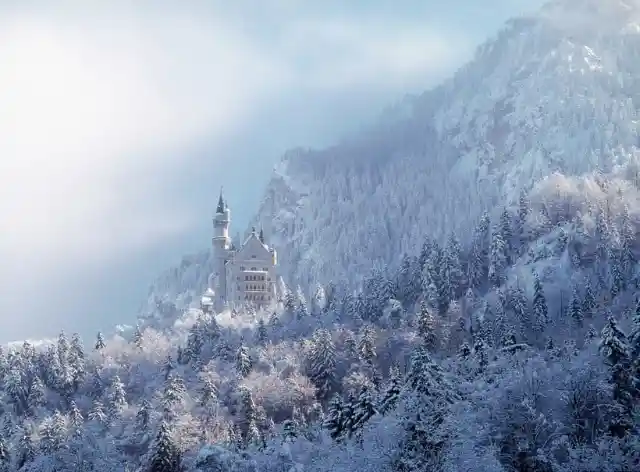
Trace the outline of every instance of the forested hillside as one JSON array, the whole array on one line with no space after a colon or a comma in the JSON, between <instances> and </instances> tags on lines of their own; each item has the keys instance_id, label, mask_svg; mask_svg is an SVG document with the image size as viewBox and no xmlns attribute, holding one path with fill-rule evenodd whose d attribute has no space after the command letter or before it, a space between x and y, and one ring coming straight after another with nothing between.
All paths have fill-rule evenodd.
<instances>
[{"instance_id":1,"label":"forested hillside","mask_svg":"<svg viewBox=\"0 0 640 472\"><path fill-rule=\"evenodd\" d=\"M638 187L628 180L598 176L571 178L555 175L520 196L518 204L501 209L497 218L483 217L466 245L453 233L443 246L427 236L417 253L405 255L398 271L373 271L355 295L339 280L306 294L300 289L287 290L277 305L266 311L246 310L213 314L192 308L177 314L172 323L151 316L133 331L84 346L79 337L62 334L53 345L14 347L0 355L3 407L0 434L0 467L8 471L312 471L630 471L639 469L640 341Z\"/></svg>"},{"instance_id":2,"label":"forested hillside","mask_svg":"<svg viewBox=\"0 0 640 472\"><path fill-rule=\"evenodd\" d=\"M313 150L299 149L287 153L275 169L254 223L263 226L271 242L278 248L285 280L306 285L335 278L348 278L357 284L373 264L397 266L403 253L418 251L426 234L443 243L453 230L465 241L485 211L494 212L505 204L516 204L520 191L529 191L536 182L556 172L574 176L599 170L607 175L619 166L638 166L638 136L640 56L639 5L638 1L604 0L554 0L534 14L511 20L498 35L479 47L474 58L441 86L404 100L381 115L378 121L363 132L326 149Z\"/></svg>"}]
</instances>

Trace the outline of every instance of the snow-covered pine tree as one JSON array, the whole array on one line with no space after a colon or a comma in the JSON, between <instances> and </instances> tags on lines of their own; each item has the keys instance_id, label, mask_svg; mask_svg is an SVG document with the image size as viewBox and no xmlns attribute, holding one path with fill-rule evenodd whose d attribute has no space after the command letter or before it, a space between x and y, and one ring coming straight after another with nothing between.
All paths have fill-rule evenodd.
<instances>
[{"instance_id":1,"label":"snow-covered pine tree","mask_svg":"<svg viewBox=\"0 0 640 472\"><path fill-rule=\"evenodd\" d=\"M534 291L532 303L533 325L534 332L538 340L542 339L543 334L549 322L547 303L542 284L537 273L534 272Z\"/></svg>"},{"instance_id":2,"label":"snow-covered pine tree","mask_svg":"<svg viewBox=\"0 0 640 472\"><path fill-rule=\"evenodd\" d=\"M317 390L317 396L319 400L327 400L332 394L336 386L336 355L335 346L332 340L331 335L327 330L319 329L314 332L312 338L308 361L308 376L315 386Z\"/></svg>"},{"instance_id":3,"label":"snow-covered pine tree","mask_svg":"<svg viewBox=\"0 0 640 472\"><path fill-rule=\"evenodd\" d=\"M236 353L235 361L235 365L237 374L241 377L247 377L251 371L253 365L249 351L247 347L243 345L240 345Z\"/></svg>"},{"instance_id":4,"label":"snow-covered pine tree","mask_svg":"<svg viewBox=\"0 0 640 472\"><path fill-rule=\"evenodd\" d=\"M436 333L435 320L429 308L424 301L421 305L420 311L418 315L418 334L423 345L430 351L434 350L437 344L437 338Z\"/></svg>"},{"instance_id":5,"label":"snow-covered pine tree","mask_svg":"<svg viewBox=\"0 0 640 472\"><path fill-rule=\"evenodd\" d=\"M159 426L156 438L152 448L150 460L146 470L149 472L183 472L184 470L182 463L182 455L171 434L169 423L163 419Z\"/></svg>"},{"instance_id":6,"label":"snow-covered pine tree","mask_svg":"<svg viewBox=\"0 0 640 472\"><path fill-rule=\"evenodd\" d=\"M397 404L401 393L401 385L399 373L395 370L391 374L390 378L381 399L380 400L378 409L380 413L385 414L393 410Z\"/></svg>"},{"instance_id":7,"label":"snow-covered pine tree","mask_svg":"<svg viewBox=\"0 0 640 472\"><path fill-rule=\"evenodd\" d=\"M97 351L101 351L105 346L104 338L101 332L98 332L96 337L95 350Z\"/></svg>"},{"instance_id":8,"label":"snow-covered pine tree","mask_svg":"<svg viewBox=\"0 0 640 472\"><path fill-rule=\"evenodd\" d=\"M593 312L596 306L596 301L592 286L589 277L585 277L584 282L584 294L582 307L582 311L583 317L590 318L593 316Z\"/></svg>"},{"instance_id":9,"label":"snow-covered pine tree","mask_svg":"<svg viewBox=\"0 0 640 472\"><path fill-rule=\"evenodd\" d=\"M499 228L497 228L492 232L490 250L488 276L491 283L494 287L499 287L505 282L505 272L507 265L507 248L501 232Z\"/></svg>"},{"instance_id":10,"label":"snow-covered pine tree","mask_svg":"<svg viewBox=\"0 0 640 472\"><path fill-rule=\"evenodd\" d=\"M582 309L583 307L583 302L580 298L578 291L578 287L574 284L572 291L572 295L569 310L569 314L574 324L580 329L583 325L584 321L584 317Z\"/></svg>"},{"instance_id":11,"label":"snow-covered pine tree","mask_svg":"<svg viewBox=\"0 0 640 472\"><path fill-rule=\"evenodd\" d=\"M343 412L344 406L340 396L336 394L332 399L329 405L328 411L323 424L324 428L328 431L331 438L337 441L342 437L344 430L343 426L344 422Z\"/></svg>"},{"instance_id":12,"label":"snow-covered pine tree","mask_svg":"<svg viewBox=\"0 0 640 472\"><path fill-rule=\"evenodd\" d=\"M613 388L614 409L610 425L610 432L617 437L623 437L633 426L632 414L634 401L634 392L633 377L631 371L630 349L625 334L619 327L614 317L610 313L607 318L607 322L602 331L599 349L611 371L610 382Z\"/></svg>"},{"instance_id":13,"label":"snow-covered pine tree","mask_svg":"<svg viewBox=\"0 0 640 472\"><path fill-rule=\"evenodd\" d=\"M266 325L263 319L261 318L258 322L256 330L256 340L257 344L261 346L265 346L267 343L268 339L268 335Z\"/></svg>"},{"instance_id":14,"label":"snow-covered pine tree","mask_svg":"<svg viewBox=\"0 0 640 472\"><path fill-rule=\"evenodd\" d=\"M376 356L376 352L375 341L376 343L375 331L371 325L365 325L362 332L358 346L358 350L359 356L365 363L369 364L373 364Z\"/></svg>"}]
</instances>

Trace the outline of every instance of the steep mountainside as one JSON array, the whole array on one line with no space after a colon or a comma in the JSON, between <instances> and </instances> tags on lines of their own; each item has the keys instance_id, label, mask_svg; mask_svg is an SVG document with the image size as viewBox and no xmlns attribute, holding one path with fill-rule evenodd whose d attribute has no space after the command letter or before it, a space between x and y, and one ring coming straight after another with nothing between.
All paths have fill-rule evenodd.
<instances>
[{"instance_id":1,"label":"steep mountainside","mask_svg":"<svg viewBox=\"0 0 640 472\"><path fill-rule=\"evenodd\" d=\"M254 223L262 224L278 249L285 279L302 282L361 277L375 263L396 265L403 252L415 252L427 233L442 240L451 229L466 237L482 212L517 200L520 190L530 188L537 180L554 172L576 175L598 169L605 173L621 167L635 173L638 150L638 110L640 103L640 5L637 1L567 0L550 3L535 15L512 20L496 37L479 47L474 59L443 85L420 96L407 98L386 114L370 130L325 150L295 150L286 154L275 170Z\"/></svg>"}]
</instances>

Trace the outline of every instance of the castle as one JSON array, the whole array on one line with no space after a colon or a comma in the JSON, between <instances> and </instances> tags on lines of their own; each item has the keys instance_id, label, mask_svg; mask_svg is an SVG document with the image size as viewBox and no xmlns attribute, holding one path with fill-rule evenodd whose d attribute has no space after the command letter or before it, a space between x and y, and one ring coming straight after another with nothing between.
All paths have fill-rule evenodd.
<instances>
[{"instance_id":1,"label":"castle","mask_svg":"<svg viewBox=\"0 0 640 472\"><path fill-rule=\"evenodd\" d=\"M211 275L207 295L216 311L220 311L226 307L251 303L258 306L265 306L275 299L277 254L274 248L270 248L265 242L264 234L261 229L258 235L254 228L249 236L240 247L236 248L229 237L230 211L224 199L221 191L215 215L213 219L214 235L212 239L213 249L214 271Z\"/></svg>"}]
</instances>

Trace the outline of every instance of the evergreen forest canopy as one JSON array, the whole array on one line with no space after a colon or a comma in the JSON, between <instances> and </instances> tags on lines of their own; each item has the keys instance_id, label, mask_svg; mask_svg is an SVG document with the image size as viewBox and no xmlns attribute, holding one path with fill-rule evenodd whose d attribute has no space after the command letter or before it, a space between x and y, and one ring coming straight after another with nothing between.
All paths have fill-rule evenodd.
<instances>
[{"instance_id":1,"label":"evergreen forest canopy","mask_svg":"<svg viewBox=\"0 0 640 472\"><path fill-rule=\"evenodd\" d=\"M143 319L136 329L85 346L76 334L68 338L63 332L52 345L11 347L0 354L1 421L0 426L0 471L202 471L512 471L523 472L628 471L640 469L640 242L637 236L640 194L635 181L599 175L571 178L556 174L542 181L513 207L504 208L496 219L484 214L467 246L453 233L444 244L427 238L418 254L405 255L397 268L375 269L356 293L339 281L315 288L309 297L302 288L288 289L271 309L257 311L248 305L244 310L214 314L192 307L179 314L168 328Z\"/></svg>"}]
</instances>

